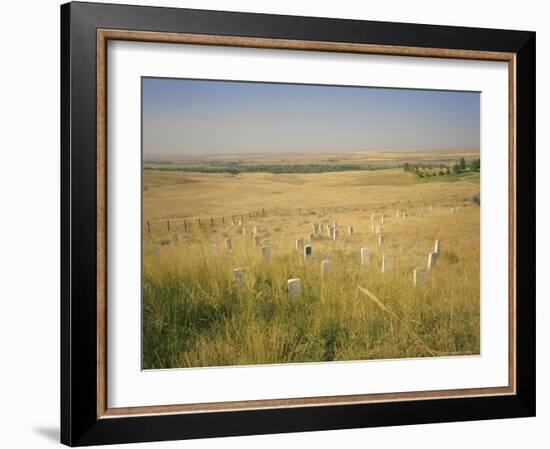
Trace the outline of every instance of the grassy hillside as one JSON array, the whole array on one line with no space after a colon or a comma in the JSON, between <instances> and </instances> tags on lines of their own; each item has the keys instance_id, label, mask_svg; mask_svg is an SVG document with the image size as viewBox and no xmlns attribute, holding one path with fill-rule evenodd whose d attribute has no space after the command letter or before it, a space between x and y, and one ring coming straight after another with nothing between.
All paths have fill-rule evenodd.
<instances>
[{"instance_id":1,"label":"grassy hillside","mask_svg":"<svg viewBox=\"0 0 550 449\"><path fill-rule=\"evenodd\" d=\"M479 176L455 176L421 179L400 169L379 170L308 174L243 173L238 175L145 170L143 176L144 245L143 250L143 368L186 367L479 354L479 208L471 199L479 190ZM296 239L309 237L313 223L327 224L337 221L339 239L328 240L326 228L312 240L313 257L308 261L295 249ZM412 273L414 268L425 268L436 239L442 241L437 267L429 272L427 285L414 287ZM254 225L262 240L269 240L270 261L264 261L252 235ZM298 297L288 297L287 279L301 278L302 292ZM395 268L392 272L381 273L382 255L395 256ZM378 246L378 235L372 229L371 214L376 206L375 223L386 238L383 246ZM332 272L325 277L321 271L321 260L332 260ZM240 283L233 281L233 268L244 268L244 280ZM369 265L361 265L360 249L369 248ZM240 215L263 209L268 213L244 218L240 227ZM225 249L225 238L232 239L232 250ZM348 226L354 226L353 235L348 234ZM376 296L374 301L363 289ZM170 218L170 231L165 220Z\"/></svg>"}]
</instances>

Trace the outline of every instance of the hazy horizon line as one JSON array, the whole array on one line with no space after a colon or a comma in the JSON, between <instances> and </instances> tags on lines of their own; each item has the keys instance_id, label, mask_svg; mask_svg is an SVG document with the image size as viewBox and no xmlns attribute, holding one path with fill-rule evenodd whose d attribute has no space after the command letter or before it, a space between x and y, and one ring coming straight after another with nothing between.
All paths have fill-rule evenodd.
<instances>
[{"instance_id":1,"label":"hazy horizon line","mask_svg":"<svg viewBox=\"0 0 550 449\"><path fill-rule=\"evenodd\" d=\"M267 152L243 152L225 153L221 152L201 153L176 153L156 154L143 152L143 158L155 158L178 157L200 157L221 156L225 157L240 156L250 156L268 155L273 156L282 155L307 155L324 154L328 155L333 154L356 153L391 153L395 152L404 153L452 153L456 152L467 153L480 153L480 148L469 148L435 149L372 149L350 150L331 150L321 151L317 150L307 151L287 151L275 152L271 151Z\"/></svg>"}]
</instances>

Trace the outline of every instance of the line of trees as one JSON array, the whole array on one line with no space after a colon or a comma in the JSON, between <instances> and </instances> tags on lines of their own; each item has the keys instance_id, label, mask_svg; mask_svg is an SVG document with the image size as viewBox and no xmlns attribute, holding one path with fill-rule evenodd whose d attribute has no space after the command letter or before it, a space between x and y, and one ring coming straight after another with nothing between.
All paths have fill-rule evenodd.
<instances>
[{"instance_id":1,"label":"line of trees","mask_svg":"<svg viewBox=\"0 0 550 449\"><path fill-rule=\"evenodd\" d=\"M440 176L452 174L458 174L469 171L480 171L480 159L474 159L470 161L469 166L464 158L460 158L458 162L451 166L443 164L439 164L439 166L431 164L423 164L421 163L417 164L405 163L403 167L405 172L414 172L419 177ZM429 172L424 170L432 170Z\"/></svg>"},{"instance_id":2,"label":"line of trees","mask_svg":"<svg viewBox=\"0 0 550 449\"><path fill-rule=\"evenodd\" d=\"M161 167L144 167L145 170L169 171L186 172L215 173L226 173L230 174L266 172L276 174L309 173L320 173L363 170L378 170L384 168L376 166L353 164L291 164L269 165L238 165L229 164L222 166L183 166Z\"/></svg>"}]
</instances>

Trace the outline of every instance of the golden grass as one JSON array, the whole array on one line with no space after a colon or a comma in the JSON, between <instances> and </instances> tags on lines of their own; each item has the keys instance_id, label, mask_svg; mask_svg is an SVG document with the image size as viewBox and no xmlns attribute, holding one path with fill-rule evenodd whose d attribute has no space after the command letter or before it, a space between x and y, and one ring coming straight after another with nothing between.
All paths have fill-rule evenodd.
<instances>
[{"instance_id":1,"label":"golden grass","mask_svg":"<svg viewBox=\"0 0 550 449\"><path fill-rule=\"evenodd\" d=\"M144 235L143 258L143 368L187 367L412 357L479 353L479 207L470 200L479 190L479 184L471 181L443 182L424 182L398 169L374 171L280 175L257 173L237 175L144 171L144 220L153 222L152 233ZM263 208L305 208L302 215L269 215L244 221L245 235L237 225L195 226L185 231L181 221L172 221L170 231L155 219L174 217L201 218L229 216ZM337 219L340 237L337 241L328 240L325 229L313 242L313 258L307 261L295 249L295 240L310 235L313 222L327 224ZM370 208L352 207L369 203L386 204L401 202L408 214L406 219L396 217L396 208L378 207L376 224L386 214L386 223L381 226L386 241L382 248L377 247L377 236L371 231ZM442 251L436 268L429 273L427 287L413 287L412 269L425 267L435 239L441 239ZM253 243L252 226L256 226L261 237L270 241L271 261L262 261L260 251ZM286 290L288 278L301 278L303 294L298 298L289 298ZM388 273L380 272L383 253L395 256L395 271ZM245 268L245 282L240 287L233 282L232 271L236 266ZM357 287L363 286L375 294L391 312L385 311ZM323 259L332 259L333 271L328 277L322 277L320 264ZM360 265L360 250L363 246L369 248L371 263L366 267ZM408 205L409 200L434 204L431 213ZM336 212L312 209L338 205L348 206L348 210ZM180 240L161 246L161 240L170 238L176 232ZM224 249L225 237L232 238L233 250ZM461 204L460 213L450 213L450 206ZM347 235L348 226L354 226L354 235ZM153 254L160 247L160 256Z\"/></svg>"}]
</instances>

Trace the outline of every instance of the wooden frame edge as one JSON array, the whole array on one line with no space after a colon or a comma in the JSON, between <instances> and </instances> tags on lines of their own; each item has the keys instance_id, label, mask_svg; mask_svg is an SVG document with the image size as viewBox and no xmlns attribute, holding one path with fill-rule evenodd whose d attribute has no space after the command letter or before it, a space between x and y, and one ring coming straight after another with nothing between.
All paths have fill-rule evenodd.
<instances>
[{"instance_id":1,"label":"wooden frame edge","mask_svg":"<svg viewBox=\"0 0 550 449\"><path fill-rule=\"evenodd\" d=\"M97 180L97 387L97 419L108 419L120 417L183 413L215 412L313 406L342 405L397 401L511 395L516 394L516 265L515 242L516 210L516 186L515 169L516 147L515 133L516 121L516 53L487 51L348 43L339 43L327 41L312 41L182 33L138 31L98 28L96 32L97 42ZM107 218L107 177L107 44L109 40L225 46L256 48L353 53L421 57L497 61L508 62L509 78L509 180L513 180L509 185L509 255L514 254L509 259L509 386L500 387L389 393L262 400L109 408L107 400L107 343L106 339L107 325L106 289L107 236L106 232Z\"/></svg>"}]
</instances>

